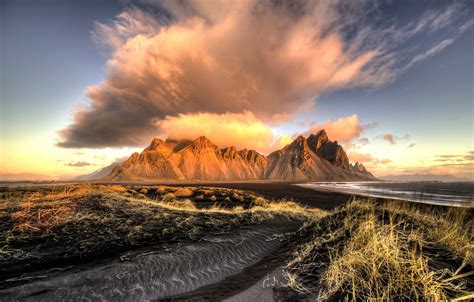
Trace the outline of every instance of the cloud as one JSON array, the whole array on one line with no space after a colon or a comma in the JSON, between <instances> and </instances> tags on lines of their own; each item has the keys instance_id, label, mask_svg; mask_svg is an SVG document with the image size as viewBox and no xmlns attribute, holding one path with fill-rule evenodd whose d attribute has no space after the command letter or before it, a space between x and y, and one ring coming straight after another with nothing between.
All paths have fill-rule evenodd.
<instances>
[{"instance_id":1,"label":"cloud","mask_svg":"<svg viewBox=\"0 0 474 302\"><path fill-rule=\"evenodd\" d=\"M72 162L65 164L65 166L76 167L83 167L93 165L89 163L84 161L79 161L77 162Z\"/></svg>"},{"instance_id":2,"label":"cloud","mask_svg":"<svg viewBox=\"0 0 474 302\"><path fill-rule=\"evenodd\" d=\"M366 163L375 164L380 164L384 165L392 162L392 160L388 159L382 159L374 158L371 154L367 153L361 153L354 151L353 151L348 154L349 159L350 157L351 162L355 162L358 161L359 163L368 164Z\"/></svg>"},{"instance_id":3,"label":"cloud","mask_svg":"<svg viewBox=\"0 0 474 302\"><path fill-rule=\"evenodd\" d=\"M447 159L455 158L463 155L448 154L444 154L446 155L439 155L436 157Z\"/></svg>"},{"instance_id":4,"label":"cloud","mask_svg":"<svg viewBox=\"0 0 474 302\"><path fill-rule=\"evenodd\" d=\"M419 173L442 174L450 174L462 177L467 177L474 180L474 163L473 152L469 150L469 152L461 154L444 154L435 156L433 160L434 164L424 166L420 167L410 167L403 171L405 173Z\"/></svg>"},{"instance_id":5,"label":"cloud","mask_svg":"<svg viewBox=\"0 0 474 302\"><path fill-rule=\"evenodd\" d=\"M387 133L383 135L382 138L387 141L391 144L396 144L396 140L395 136L389 133Z\"/></svg>"},{"instance_id":6,"label":"cloud","mask_svg":"<svg viewBox=\"0 0 474 302\"><path fill-rule=\"evenodd\" d=\"M461 162L467 162L474 161L474 151L470 151L466 153L468 154L444 154L435 156L435 157L434 161L443 162L450 162L450 164L458 164Z\"/></svg>"},{"instance_id":7,"label":"cloud","mask_svg":"<svg viewBox=\"0 0 474 302\"><path fill-rule=\"evenodd\" d=\"M279 147L278 139L273 133L270 128L255 117L253 113L247 111L241 114L232 113L216 114L207 113L187 114L181 114L177 116L168 116L162 120L158 121L157 125L168 138L181 140L182 139L187 139L191 140L203 135L219 146L224 147L234 146L238 148L250 148L265 153L271 151L271 146Z\"/></svg>"},{"instance_id":8,"label":"cloud","mask_svg":"<svg viewBox=\"0 0 474 302\"><path fill-rule=\"evenodd\" d=\"M441 174L445 174L460 175L470 178L474 180L474 162L466 162L468 163L449 164L445 164L433 165L425 167L413 167L406 170L406 173L420 173Z\"/></svg>"},{"instance_id":9,"label":"cloud","mask_svg":"<svg viewBox=\"0 0 474 302\"><path fill-rule=\"evenodd\" d=\"M400 137L390 133L386 133L377 137L380 138L390 143L391 144L395 144L400 140L408 140L410 137L410 135L406 134L404 136ZM410 145L409 146L410 148L414 146Z\"/></svg>"},{"instance_id":10,"label":"cloud","mask_svg":"<svg viewBox=\"0 0 474 302\"><path fill-rule=\"evenodd\" d=\"M366 13L376 6L373 2L319 1L279 2L270 1L166 1L143 8L128 7L110 24L97 23L93 38L97 44L111 48L111 57L107 62L105 80L86 89L90 103L75 113L71 124L60 132L59 146L75 148L87 147L142 146L156 135L166 135L157 125L166 118L200 113L219 114L251 112L258 119L265 123L281 122L313 105L314 100L322 93L340 88L360 86L378 86L393 80L400 68L397 64L407 56L398 49L404 49L408 40L418 34L427 33L446 27L450 19L437 12L423 17L420 21L404 26L375 26L368 21ZM410 56L416 63L428 56L425 51ZM356 134L334 132L344 140ZM422 56L415 60L417 54Z\"/></svg>"},{"instance_id":11,"label":"cloud","mask_svg":"<svg viewBox=\"0 0 474 302\"><path fill-rule=\"evenodd\" d=\"M348 154L348 156L351 162L355 162L364 163L370 162L374 159L373 158L370 154L366 153L352 152Z\"/></svg>"},{"instance_id":12,"label":"cloud","mask_svg":"<svg viewBox=\"0 0 474 302\"><path fill-rule=\"evenodd\" d=\"M323 124L314 126L310 129L305 132L306 135L317 132L318 130L325 129L330 139L340 142L349 142L359 137L364 130L369 128L373 126L372 124L361 124L359 116L356 114L354 114L349 116L345 116L334 120L330 120ZM368 139L362 139L360 140L367 141L368 144Z\"/></svg>"},{"instance_id":13,"label":"cloud","mask_svg":"<svg viewBox=\"0 0 474 302\"><path fill-rule=\"evenodd\" d=\"M352 163L357 162L362 163L369 171L374 172L378 172L386 170L393 162L392 160L385 158L376 158L371 155L372 154L366 153L361 153L354 150L349 150L347 155Z\"/></svg>"},{"instance_id":14,"label":"cloud","mask_svg":"<svg viewBox=\"0 0 474 302\"><path fill-rule=\"evenodd\" d=\"M403 68L407 70L410 68L415 64L428 58L439 53L454 42L456 40L453 38L448 38L437 43L429 49L425 51L425 52L415 56L411 60L411 61Z\"/></svg>"},{"instance_id":15,"label":"cloud","mask_svg":"<svg viewBox=\"0 0 474 302\"><path fill-rule=\"evenodd\" d=\"M369 144L369 139L367 138L360 138L359 140L360 144L365 145Z\"/></svg>"}]
</instances>

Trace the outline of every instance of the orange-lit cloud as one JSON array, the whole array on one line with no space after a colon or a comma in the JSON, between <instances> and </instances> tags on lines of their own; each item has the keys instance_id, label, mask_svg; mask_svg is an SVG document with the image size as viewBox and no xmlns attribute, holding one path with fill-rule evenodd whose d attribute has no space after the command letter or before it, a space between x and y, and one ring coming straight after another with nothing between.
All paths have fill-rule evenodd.
<instances>
[{"instance_id":1,"label":"orange-lit cloud","mask_svg":"<svg viewBox=\"0 0 474 302\"><path fill-rule=\"evenodd\" d=\"M387 171L393 164L393 161L387 158L377 158L368 153L362 153L355 150L349 150L347 155L349 159L352 163L358 162L363 164L368 170L377 175L381 172Z\"/></svg>"},{"instance_id":2,"label":"orange-lit cloud","mask_svg":"<svg viewBox=\"0 0 474 302\"><path fill-rule=\"evenodd\" d=\"M249 111L265 122L283 122L289 116L310 106L318 95L324 91L355 84L369 71L366 67L378 54L376 49L364 51L347 47L336 24L341 20L334 4L325 1L304 3L298 16L292 13L295 7L257 1L229 1L219 2L191 1L185 4L172 1L164 2L164 6L175 18L173 23L162 24L150 14L137 8L131 8L119 15L116 22L110 25L98 24L95 39L109 45L113 52L112 57L107 63L107 76L102 82L87 89L87 94L91 101L90 106L75 113L73 124L59 132L63 140L59 145L65 147L93 147L139 145L157 135L156 121L166 117L203 112L222 114L227 112L238 113Z\"/></svg>"},{"instance_id":3,"label":"orange-lit cloud","mask_svg":"<svg viewBox=\"0 0 474 302\"><path fill-rule=\"evenodd\" d=\"M187 1L162 1L158 3L147 2L142 4L144 8L128 7L110 24L97 23L93 37L96 42L111 49L111 57L107 62L105 79L85 91L91 103L75 113L72 124L59 132L61 140L58 145L62 147L93 147L142 146L156 135L167 135L155 126L168 117L208 112L218 114L251 112L258 119L266 123L280 123L310 107L321 93L345 87L381 85L393 79L402 68L396 66L399 58L408 59L394 51L402 48L404 43L420 33L432 32L447 25L440 21L455 15L456 9L451 12L434 12L418 21L400 27L376 28L366 22L366 6L373 5L370 1L357 3L352 1L272 1L268 0L222 1L191 0ZM361 131L357 128L358 116L353 116L345 120L329 123L326 127L332 137L342 141L349 140ZM431 53L416 60L421 61Z\"/></svg>"},{"instance_id":4,"label":"orange-lit cloud","mask_svg":"<svg viewBox=\"0 0 474 302\"><path fill-rule=\"evenodd\" d=\"M256 118L253 113L247 111L241 114L230 113L218 114L207 113L187 114L181 114L177 116L168 116L164 119L157 122L157 126L166 134L167 138L176 139L187 139L191 140L202 135L207 137L220 147L225 147L234 146L238 148L244 148L253 149L265 153L271 151L271 147L275 145L278 148L280 139L275 136L269 127Z\"/></svg>"},{"instance_id":5,"label":"orange-lit cloud","mask_svg":"<svg viewBox=\"0 0 474 302\"><path fill-rule=\"evenodd\" d=\"M402 137L399 137L394 135L390 133L386 133L378 137L388 142L393 145L397 143L400 140L406 140L410 138L411 137L407 134ZM409 146L410 148L414 146L414 144L410 144Z\"/></svg>"},{"instance_id":6,"label":"orange-lit cloud","mask_svg":"<svg viewBox=\"0 0 474 302\"><path fill-rule=\"evenodd\" d=\"M474 181L474 162L464 162L466 163L447 164L435 165L423 167L412 167L405 170L404 169L403 173L413 174L411 173L425 173L442 175L443 174L448 174L463 177L470 179Z\"/></svg>"},{"instance_id":7,"label":"orange-lit cloud","mask_svg":"<svg viewBox=\"0 0 474 302\"><path fill-rule=\"evenodd\" d=\"M391 144L395 144L396 142L395 143L395 139L394 135L390 134L391 133L387 133L383 135L382 138Z\"/></svg>"},{"instance_id":8,"label":"orange-lit cloud","mask_svg":"<svg viewBox=\"0 0 474 302\"><path fill-rule=\"evenodd\" d=\"M350 152L349 152L348 156L351 162L359 162L364 164L379 165L385 165L392 162L390 159L380 159L374 158L371 154L365 153L361 153L354 151Z\"/></svg>"},{"instance_id":9,"label":"orange-lit cloud","mask_svg":"<svg viewBox=\"0 0 474 302\"><path fill-rule=\"evenodd\" d=\"M314 133L321 129L325 129L328 135L331 140L335 140L339 142L349 142L356 138L358 138L363 130L371 126L361 124L359 117L356 113L352 115L343 117L333 120L331 120L323 124L314 126L309 130L308 129L307 134Z\"/></svg>"}]
</instances>

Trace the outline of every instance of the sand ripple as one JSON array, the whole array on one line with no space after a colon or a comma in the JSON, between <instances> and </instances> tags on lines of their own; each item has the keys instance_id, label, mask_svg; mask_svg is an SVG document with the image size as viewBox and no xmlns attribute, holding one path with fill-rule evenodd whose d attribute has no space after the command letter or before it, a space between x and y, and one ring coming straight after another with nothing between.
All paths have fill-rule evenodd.
<instances>
[{"instance_id":1,"label":"sand ripple","mask_svg":"<svg viewBox=\"0 0 474 302\"><path fill-rule=\"evenodd\" d=\"M280 245L280 241L270 238L275 234L295 229L295 225L290 226L284 223L265 226L255 226L251 229L237 230L232 234L210 237L206 241L177 247L168 252L161 251L153 254L145 254L127 262L116 261L102 266L75 273L69 273L0 291L0 301L6 301L119 301L138 301L162 299L188 292L203 286L218 282L229 276L241 272L243 268L253 265L266 256L277 250Z\"/></svg>"}]
</instances>

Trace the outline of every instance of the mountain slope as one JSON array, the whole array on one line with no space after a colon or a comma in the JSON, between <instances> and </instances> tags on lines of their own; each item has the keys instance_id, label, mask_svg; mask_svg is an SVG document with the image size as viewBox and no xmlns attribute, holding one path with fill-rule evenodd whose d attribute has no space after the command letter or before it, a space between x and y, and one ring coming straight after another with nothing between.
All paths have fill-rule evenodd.
<instances>
[{"instance_id":1,"label":"mountain slope","mask_svg":"<svg viewBox=\"0 0 474 302\"><path fill-rule=\"evenodd\" d=\"M246 150L236 151L235 147L220 149L214 144L206 138L202 136L193 141L163 141L159 139L154 139L150 145L141 154L135 153L125 162L120 166L113 170L107 179L118 180L157 180L155 179L172 180L257 180L263 177L266 166L266 158L257 152L252 150Z\"/></svg>"},{"instance_id":2,"label":"mountain slope","mask_svg":"<svg viewBox=\"0 0 474 302\"><path fill-rule=\"evenodd\" d=\"M300 136L287 146L270 154L267 157L253 150L244 149L239 151L234 147L221 149L204 136L200 137L193 141L181 141L154 139L148 147L144 149L142 153L135 153L123 163L115 168L105 179L110 180L209 180L227 181L232 180L323 180L367 180L376 179L360 164L350 165L348 158L342 147L335 142L331 142L323 130L306 138Z\"/></svg>"},{"instance_id":3,"label":"mountain slope","mask_svg":"<svg viewBox=\"0 0 474 302\"><path fill-rule=\"evenodd\" d=\"M126 158L122 158L117 160L111 164L107 166L97 170L91 173L77 176L72 179L75 180L80 180L84 181L99 180L106 177L110 175L113 170L114 169L126 160Z\"/></svg>"},{"instance_id":4,"label":"mountain slope","mask_svg":"<svg viewBox=\"0 0 474 302\"><path fill-rule=\"evenodd\" d=\"M373 175L367 172L351 170L347 156L341 146L336 143L331 142L327 139L319 140L317 136L311 135L307 140L302 135L281 150L271 153L268 157L268 167L266 175L266 179L283 180L334 180L338 181L347 180L353 180L374 179ZM320 135L325 136L324 132Z\"/></svg>"}]
</instances>

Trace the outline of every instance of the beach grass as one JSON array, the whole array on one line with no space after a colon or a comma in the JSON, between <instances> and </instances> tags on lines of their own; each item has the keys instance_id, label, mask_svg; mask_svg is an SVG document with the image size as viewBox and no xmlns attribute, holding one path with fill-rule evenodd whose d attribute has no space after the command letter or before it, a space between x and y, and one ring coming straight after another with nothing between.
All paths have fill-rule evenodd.
<instances>
[{"instance_id":1,"label":"beach grass","mask_svg":"<svg viewBox=\"0 0 474 302\"><path fill-rule=\"evenodd\" d=\"M453 299L468 300L473 298L474 274L473 268L474 252L474 218L472 209L452 208L413 204L399 201L378 201L357 199L307 226L303 232L307 232L310 239L295 252L285 269L288 285L293 289L300 292L309 293L324 301L330 300L393 301L447 301Z\"/></svg>"}]
</instances>

